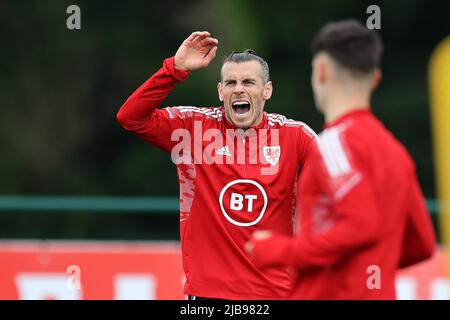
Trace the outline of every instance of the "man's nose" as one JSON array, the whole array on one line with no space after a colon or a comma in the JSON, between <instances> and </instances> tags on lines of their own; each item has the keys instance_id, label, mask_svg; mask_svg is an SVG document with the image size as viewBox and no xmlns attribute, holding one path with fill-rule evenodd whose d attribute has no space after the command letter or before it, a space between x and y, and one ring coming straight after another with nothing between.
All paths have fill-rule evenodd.
<instances>
[{"instance_id":1,"label":"man's nose","mask_svg":"<svg viewBox=\"0 0 450 320\"><path fill-rule=\"evenodd\" d=\"M244 86L243 88L242 84L239 84L239 83L235 86L233 94L234 93L235 95L239 95L244 93Z\"/></svg>"}]
</instances>

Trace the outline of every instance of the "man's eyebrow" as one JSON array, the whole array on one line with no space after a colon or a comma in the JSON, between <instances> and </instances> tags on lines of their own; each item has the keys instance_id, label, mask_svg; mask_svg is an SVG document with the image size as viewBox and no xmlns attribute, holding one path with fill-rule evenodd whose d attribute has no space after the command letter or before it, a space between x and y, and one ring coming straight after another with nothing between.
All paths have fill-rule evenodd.
<instances>
[{"instance_id":1,"label":"man's eyebrow","mask_svg":"<svg viewBox=\"0 0 450 320\"><path fill-rule=\"evenodd\" d=\"M257 82L257 79L252 77L247 77L242 79L242 82ZM234 78L227 78L222 81L225 83L236 82L238 81Z\"/></svg>"}]
</instances>

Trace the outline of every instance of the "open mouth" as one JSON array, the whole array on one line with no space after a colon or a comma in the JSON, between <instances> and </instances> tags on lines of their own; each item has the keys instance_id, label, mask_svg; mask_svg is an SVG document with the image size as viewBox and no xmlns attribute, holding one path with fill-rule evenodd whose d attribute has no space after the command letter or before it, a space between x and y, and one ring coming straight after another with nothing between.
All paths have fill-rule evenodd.
<instances>
[{"instance_id":1,"label":"open mouth","mask_svg":"<svg viewBox=\"0 0 450 320\"><path fill-rule=\"evenodd\" d=\"M250 103L247 101L239 100L241 101L236 101L232 102L232 106L233 110L236 114L241 114L239 115L245 114L250 111L250 107L251 107Z\"/></svg>"}]
</instances>

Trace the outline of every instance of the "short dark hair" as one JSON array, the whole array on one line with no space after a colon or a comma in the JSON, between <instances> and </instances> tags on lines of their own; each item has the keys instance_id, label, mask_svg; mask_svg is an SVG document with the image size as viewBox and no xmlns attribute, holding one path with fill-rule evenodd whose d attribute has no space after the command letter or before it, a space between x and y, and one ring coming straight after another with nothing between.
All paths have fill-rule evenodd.
<instances>
[{"instance_id":1,"label":"short dark hair","mask_svg":"<svg viewBox=\"0 0 450 320\"><path fill-rule=\"evenodd\" d=\"M358 21L351 19L348 20L333 22L326 25L321 29L312 42L312 52L313 56L320 52L325 52L331 56L334 60L344 67L354 72L359 73L366 74L375 70L380 64L383 47L381 38L375 30L371 30L365 27Z\"/></svg>"},{"instance_id":2,"label":"short dark hair","mask_svg":"<svg viewBox=\"0 0 450 320\"><path fill-rule=\"evenodd\" d=\"M260 63L262 70L262 74L263 82L266 83L270 80L269 67L266 61L255 53L255 51L251 49L247 49L242 52L238 52L234 51L225 58L223 62L222 67L225 63L229 62L238 63L252 61L256 61Z\"/></svg>"}]
</instances>

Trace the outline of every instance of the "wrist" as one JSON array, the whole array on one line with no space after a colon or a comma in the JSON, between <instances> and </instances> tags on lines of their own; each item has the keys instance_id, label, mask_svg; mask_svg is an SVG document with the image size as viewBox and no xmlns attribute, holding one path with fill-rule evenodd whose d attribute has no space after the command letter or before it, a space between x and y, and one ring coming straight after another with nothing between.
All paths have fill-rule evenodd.
<instances>
[{"instance_id":1,"label":"wrist","mask_svg":"<svg viewBox=\"0 0 450 320\"><path fill-rule=\"evenodd\" d=\"M189 72L189 70L185 67L178 63L177 62L175 58L174 59L174 68L179 71Z\"/></svg>"},{"instance_id":2,"label":"wrist","mask_svg":"<svg viewBox=\"0 0 450 320\"><path fill-rule=\"evenodd\" d=\"M173 57L169 57L171 58L167 58L164 62L164 64L166 68L173 76L176 80L181 81L185 80L189 75L191 73L187 70L179 69L175 63L175 58Z\"/></svg>"}]
</instances>

